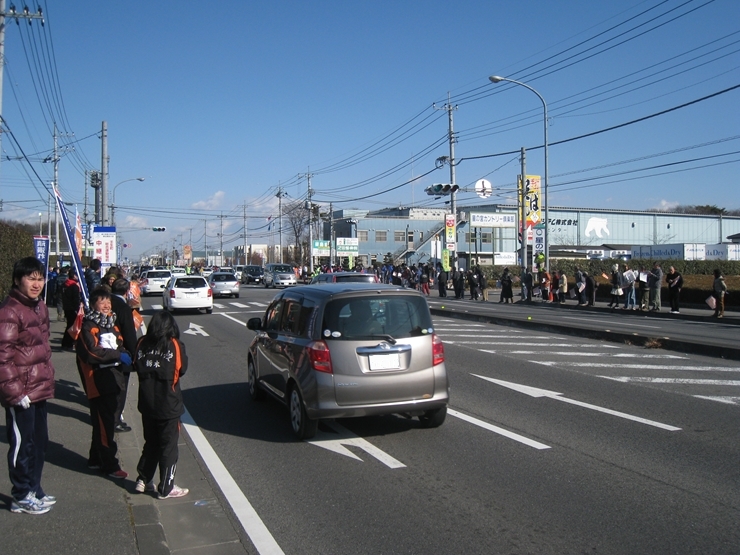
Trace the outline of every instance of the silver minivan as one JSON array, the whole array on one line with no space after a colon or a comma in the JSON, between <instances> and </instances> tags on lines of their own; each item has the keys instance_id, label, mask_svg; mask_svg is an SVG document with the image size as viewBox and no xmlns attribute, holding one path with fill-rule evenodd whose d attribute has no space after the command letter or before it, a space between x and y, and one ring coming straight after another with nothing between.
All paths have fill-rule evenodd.
<instances>
[{"instance_id":1,"label":"silver minivan","mask_svg":"<svg viewBox=\"0 0 740 555\"><path fill-rule=\"evenodd\" d=\"M277 263L266 264L264 271L263 282L266 288L281 286L290 286L297 285L296 276L292 266L289 264Z\"/></svg>"},{"instance_id":2,"label":"silver minivan","mask_svg":"<svg viewBox=\"0 0 740 555\"><path fill-rule=\"evenodd\" d=\"M320 419L353 417L399 413L408 416L417 416L423 427L438 427L444 422L449 400L449 388L443 344L434 331L428 306L424 297L417 291L388 285L364 283L335 283L322 286L303 286L283 291L274 298L263 317L248 319L247 328L256 332L249 349L247 365L247 376L251 398L258 400L268 394L287 405L293 431L299 439L314 437Z\"/></svg>"}]
</instances>

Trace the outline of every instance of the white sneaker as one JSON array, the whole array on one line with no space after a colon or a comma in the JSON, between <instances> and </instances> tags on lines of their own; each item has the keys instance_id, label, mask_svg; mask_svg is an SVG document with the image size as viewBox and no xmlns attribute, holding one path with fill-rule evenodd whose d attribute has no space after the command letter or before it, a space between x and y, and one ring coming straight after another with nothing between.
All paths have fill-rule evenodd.
<instances>
[{"instance_id":1,"label":"white sneaker","mask_svg":"<svg viewBox=\"0 0 740 555\"><path fill-rule=\"evenodd\" d=\"M178 498L186 496L189 492L189 489L185 488L181 488L175 484L172 489L168 495L164 496L160 493L158 496L159 499L163 499Z\"/></svg>"},{"instance_id":2,"label":"white sneaker","mask_svg":"<svg viewBox=\"0 0 740 555\"><path fill-rule=\"evenodd\" d=\"M16 513L23 513L36 515L45 514L51 510L51 505L43 505L35 496L33 492L30 492L21 500L12 499L10 511Z\"/></svg>"},{"instance_id":3,"label":"white sneaker","mask_svg":"<svg viewBox=\"0 0 740 555\"><path fill-rule=\"evenodd\" d=\"M138 479L135 485L135 491L139 493L152 492L157 491L153 481L146 483L142 479Z\"/></svg>"}]
</instances>

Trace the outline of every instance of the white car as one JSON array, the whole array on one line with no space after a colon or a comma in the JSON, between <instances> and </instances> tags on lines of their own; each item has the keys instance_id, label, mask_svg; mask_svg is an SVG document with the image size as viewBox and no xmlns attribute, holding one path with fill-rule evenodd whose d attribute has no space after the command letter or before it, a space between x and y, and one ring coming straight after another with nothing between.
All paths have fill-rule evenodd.
<instances>
[{"instance_id":1,"label":"white car","mask_svg":"<svg viewBox=\"0 0 740 555\"><path fill-rule=\"evenodd\" d=\"M172 267L171 272L173 276L186 275L187 273L185 268L183 267Z\"/></svg>"},{"instance_id":2,"label":"white car","mask_svg":"<svg viewBox=\"0 0 740 555\"><path fill-rule=\"evenodd\" d=\"M181 309L204 309L206 313L211 314L213 309L213 293L205 278L193 275L191 276L185 275L172 277L165 288L162 293L162 305L165 310L173 311Z\"/></svg>"},{"instance_id":3,"label":"white car","mask_svg":"<svg viewBox=\"0 0 740 555\"><path fill-rule=\"evenodd\" d=\"M172 275L169 270L150 270L141 276L140 283L141 296L144 296L162 292L165 288Z\"/></svg>"}]
</instances>

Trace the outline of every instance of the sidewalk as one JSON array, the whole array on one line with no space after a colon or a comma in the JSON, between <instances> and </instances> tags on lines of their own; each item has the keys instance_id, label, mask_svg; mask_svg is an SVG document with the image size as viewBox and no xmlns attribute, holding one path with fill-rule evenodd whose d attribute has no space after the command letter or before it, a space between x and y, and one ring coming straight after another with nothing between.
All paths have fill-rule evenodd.
<instances>
[{"instance_id":1,"label":"sidewalk","mask_svg":"<svg viewBox=\"0 0 740 555\"><path fill-rule=\"evenodd\" d=\"M137 408L138 381L132 374L124 417L133 431L116 435L122 467L130 474L125 481L114 480L86 467L91 432L87 402L79 382L74 353L59 351L64 324L53 320L51 341L53 352L52 360L56 371L56 398L48 403L49 442L43 476L44 490L58 498L58 502L48 514L36 516L10 513L10 485L7 475L7 462L2 465L3 473L0 499L0 543L3 553L27 553L65 555L164 555L172 553L233 555L249 553L241 542L240 534L229 509L225 509L217 489L190 443L183 427L180 437L177 484L190 489L190 495L180 499L158 500L155 495L135 493L136 467L143 443L141 421ZM2 458L6 458L7 446L5 429L0 431Z\"/></svg>"}]
</instances>

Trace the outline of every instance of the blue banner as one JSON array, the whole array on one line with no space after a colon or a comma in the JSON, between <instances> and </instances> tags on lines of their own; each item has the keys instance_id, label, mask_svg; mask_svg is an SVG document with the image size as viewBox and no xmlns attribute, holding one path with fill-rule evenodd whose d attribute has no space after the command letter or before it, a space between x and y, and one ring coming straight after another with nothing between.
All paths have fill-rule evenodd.
<instances>
[{"instance_id":1,"label":"blue banner","mask_svg":"<svg viewBox=\"0 0 740 555\"><path fill-rule=\"evenodd\" d=\"M76 247L75 235L70 225L66 210L63 204L59 191L55 188L54 190L57 204L57 208L62 218L64 226L64 232L71 252L73 265L78 277L81 293L82 300L86 308L89 308L89 293L87 287L82 264L79 254Z\"/></svg>"}]
</instances>

